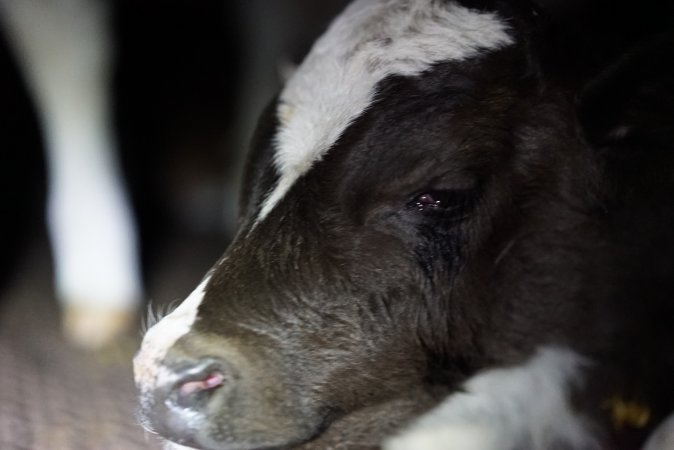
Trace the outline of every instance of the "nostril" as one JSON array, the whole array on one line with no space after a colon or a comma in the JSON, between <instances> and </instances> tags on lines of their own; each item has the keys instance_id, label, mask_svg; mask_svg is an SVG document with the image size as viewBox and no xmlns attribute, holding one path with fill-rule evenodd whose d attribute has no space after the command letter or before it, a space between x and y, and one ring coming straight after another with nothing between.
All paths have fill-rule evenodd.
<instances>
[{"instance_id":1,"label":"nostril","mask_svg":"<svg viewBox=\"0 0 674 450\"><path fill-rule=\"evenodd\" d=\"M170 398L171 401L178 406L185 408L192 408L198 406L209 398L212 392L225 384L226 376L226 372L224 366L221 362L209 359L196 366L192 366L182 370L178 371L178 378L174 384Z\"/></svg>"},{"instance_id":2,"label":"nostril","mask_svg":"<svg viewBox=\"0 0 674 450\"><path fill-rule=\"evenodd\" d=\"M187 381L179 386L179 396L187 396L194 393L215 388L223 384L224 379L224 375L218 372L208 373L205 378L201 380Z\"/></svg>"}]
</instances>

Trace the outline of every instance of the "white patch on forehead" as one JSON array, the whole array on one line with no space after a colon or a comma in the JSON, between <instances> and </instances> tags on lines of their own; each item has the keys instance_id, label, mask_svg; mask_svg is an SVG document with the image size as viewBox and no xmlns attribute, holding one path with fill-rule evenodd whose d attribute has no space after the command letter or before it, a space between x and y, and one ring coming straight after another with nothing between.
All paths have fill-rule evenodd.
<instances>
[{"instance_id":1,"label":"white patch on forehead","mask_svg":"<svg viewBox=\"0 0 674 450\"><path fill-rule=\"evenodd\" d=\"M346 9L333 23L324 36L318 40L307 57L281 93L277 114L281 125L275 140L274 162L280 174L278 183L265 200L257 220L263 220L299 177L307 171L315 161L320 160L350 124L372 103L378 82L390 75L414 76L422 73L435 63L460 60L477 55L480 51L500 48L513 42L507 31L507 25L493 13L478 12L453 3L430 0L358 0Z\"/></svg>"},{"instance_id":2,"label":"white patch on forehead","mask_svg":"<svg viewBox=\"0 0 674 450\"><path fill-rule=\"evenodd\" d=\"M161 363L168 351L180 337L189 332L196 318L198 308L203 300L205 288L211 276L207 275L193 292L172 312L148 330L144 337L140 350L134 360L134 374L136 385L140 388L150 388L169 380L165 379L171 375L162 370Z\"/></svg>"}]
</instances>

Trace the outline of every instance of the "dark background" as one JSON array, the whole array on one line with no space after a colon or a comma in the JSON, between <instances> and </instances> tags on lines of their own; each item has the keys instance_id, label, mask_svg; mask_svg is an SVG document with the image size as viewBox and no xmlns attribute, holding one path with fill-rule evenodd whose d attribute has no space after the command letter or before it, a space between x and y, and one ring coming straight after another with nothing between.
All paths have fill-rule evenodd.
<instances>
[{"instance_id":1,"label":"dark background","mask_svg":"<svg viewBox=\"0 0 674 450\"><path fill-rule=\"evenodd\" d=\"M178 240L201 237L211 240L214 259L224 250L233 230L239 174L250 135L259 112L280 86L280 68L290 63L299 63L313 41L347 2L343 0L257 0L247 1L205 0L193 1L128 0L110 2L115 49L113 93L115 126L119 147L119 155L139 226L145 274L151 278L153 263L165 257L166 246ZM28 243L35 237L45 239L44 208L46 181L41 135L33 106L10 49L0 33L0 226L0 289L17 274L15 268Z\"/></svg>"}]
</instances>

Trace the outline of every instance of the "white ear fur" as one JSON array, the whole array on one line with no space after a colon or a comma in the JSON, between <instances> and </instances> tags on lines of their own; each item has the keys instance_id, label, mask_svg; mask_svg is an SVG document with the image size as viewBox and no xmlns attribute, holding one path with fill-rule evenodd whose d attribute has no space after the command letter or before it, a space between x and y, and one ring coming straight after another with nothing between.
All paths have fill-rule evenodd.
<instances>
[{"instance_id":1,"label":"white ear fur","mask_svg":"<svg viewBox=\"0 0 674 450\"><path fill-rule=\"evenodd\" d=\"M664 422L659 425L649 438L643 450L670 450L674 449L674 413L672 413Z\"/></svg>"},{"instance_id":2,"label":"white ear fur","mask_svg":"<svg viewBox=\"0 0 674 450\"><path fill-rule=\"evenodd\" d=\"M292 77L297 71L299 67L299 65L292 62L290 58L286 57L282 57L278 62L277 67L277 74L280 81L282 85L285 85Z\"/></svg>"},{"instance_id":3,"label":"white ear fur","mask_svg":"<svg viewBox=\"0 0 674 450\"><path fill-rule=\"evenodd\" d=\"M520 448L546 450L561 442L572 448L599 449L582 418L577 416L569 404L569 390L580 381L585 360L569 350L558 348L543 348L525 364L508 368L488 370L473 377L464 384L463 390L451 395L437 407L421 417L408 428L384 443L385 450L513 450Z\"/></svg>"}]
</instances>

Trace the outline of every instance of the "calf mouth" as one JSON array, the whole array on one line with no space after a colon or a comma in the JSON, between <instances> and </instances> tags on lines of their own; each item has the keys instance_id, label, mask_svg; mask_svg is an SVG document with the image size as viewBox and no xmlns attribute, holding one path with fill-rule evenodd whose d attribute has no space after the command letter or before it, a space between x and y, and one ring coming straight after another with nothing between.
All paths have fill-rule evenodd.
<instances>
[{"instance_id":1,"label":"calf mouth","mask_svg":"<svg viewBox=\"0 0 674 450\"><path fill-rule=\"evenodd\" d=\"M206 430L217 415L201 417L199 421L192 421L193 429L189 432L179 432L179 425L158 434L174 443L194 449L211 450L321 450L333 448L356 448L364 450L381 448L382 442L409 424L412 419L425 412L437 403L437 399L429 397L428 392L407 393L396 399L356 410L344 415L328 413L313 431L302 436L286 436L262 441L261 433L268 434L267 423L258 423L259 430L248 435L236 438L232 436L208 436ZM217 396L217 387L211 392Z\"/></svg>"}]
</instances>

